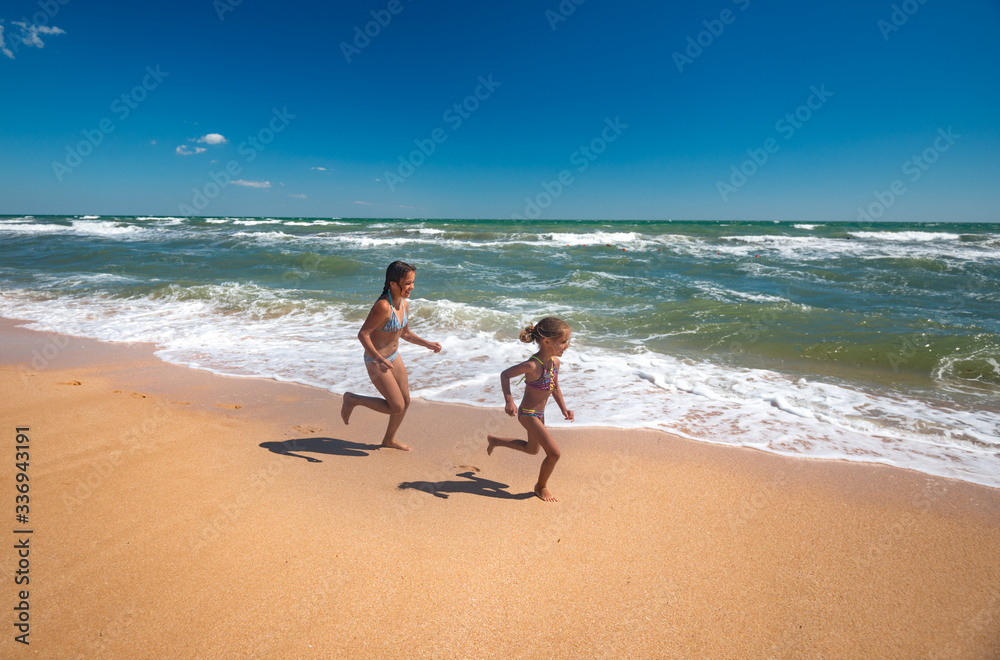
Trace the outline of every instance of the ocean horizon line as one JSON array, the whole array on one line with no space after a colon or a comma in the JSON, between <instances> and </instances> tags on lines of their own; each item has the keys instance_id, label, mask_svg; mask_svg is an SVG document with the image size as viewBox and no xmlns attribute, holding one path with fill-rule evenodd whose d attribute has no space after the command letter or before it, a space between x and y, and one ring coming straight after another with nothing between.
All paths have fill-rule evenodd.
<instances>
[{"instance_id":1,"label":"ocean horizon line","mask_svg":"<svg viewBox=\"0 0 1000 660\"><path fill-rule=\"evenodd\" d=\"M662 219L642 218L638 219L626 218L529 218L521 219L478 217L474 218L460 217L418 217L372 216L284 215L267 214L261 215L220 214L191 216L187 215L140 213L133 214L115 213L99 214L95 213L6 213L0 215L2 219L23 217L40 218L91 219L108 218L155 219L171 218L193 220L228 218L251 219L306 219L352 221L449 222L498 222L516 224L588 222L595 223L642 223L739 224L751 225L760 224L771 224L790 225L798 224L831 225L926 225L1000 225L1000 218L993 220L876 220L825 220L807 219L785 220L763 219L686 219L678 218Z\"/></svg>"}]
</instances>

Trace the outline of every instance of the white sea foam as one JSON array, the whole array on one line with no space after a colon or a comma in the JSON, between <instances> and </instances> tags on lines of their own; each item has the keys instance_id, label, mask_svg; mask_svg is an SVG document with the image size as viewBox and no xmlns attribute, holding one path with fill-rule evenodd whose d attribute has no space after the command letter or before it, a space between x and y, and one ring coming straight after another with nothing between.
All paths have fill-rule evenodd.
<instances>
[{"instance_id":1,"label":"white sea foam","mask_svg":"<svg viewBox=\"0 0 1000 660\"><path fill-rule=\"evenodd\" d=\"M390 246L419 245L433 245L440 244L440 240L406 237L378 237L358 235L339 235L337 236L325 237L325 240L349 244L361 248L366 248ZM459 242L453 241L448 241L448 244L454 245Z\"/></svg>"},{"instance_id":2,"label":"white sea foam","mask_svg":"<svg viewBox=\"0 0 1000 660\"><path fill-rule=\"evenodd\" d=\"M332 244L352 248L367 249L385 247L404 247L408 245L448 245L454 247L464 243L459 241L442 241L438 239L410 236L384 237L350 233L338 234L329 233L306 235L293 234L276 230L274 231L263 231L235 232L231 236L251 239L264 243L272 243L291 240L314 242L324 244ZM475 246L469 242L463 242L468 246Z\"/></svg>"},{"instance_id":3,"label":"white sea foam","mask_svg":"<svg viewBox=\"0 0 1000 660\"><path fill-rule=\"evenodd\" d=\"M962 237L960 234L941 232L902 231L894 232L890 231L881 232L859 231L848 233L856 238L871 239L886 241L913 242L946 241L958 240Z\"/></svg>"},{"instance_id":4,"label":"white sea foam","mask_svg":"<svg viewBox=\"0 0 1000 660\"><path fill-rule=\"evenodd\" d=\"M681 248L686 248L692 245L704 245L704 240L689 236L677 234L662 234L650 237L650 240L666 247Z\"/></svg>"},{"instance_id":5,"label":"white sea foam","mask_svg":"<svg viewBox=\"0 0 1000 660\"><path fill-rule=\"evenodd\" d=\"M288 221L284 223L284 225L291 226L330 226L347 225L350 223L327 220L314 220L309 222L299 221Z\"/></svg>"},{"instance_id":6,"label":"white sea foam","mask_svg":"<svg viewBox=\"0 0 1000 660\"><path fill-rule=\"evenodd\" d=\"M748 301L766 303L786 303L790 301L787 298L775 295L751 292L746 292L724 288L713 282L701 280L688 280L685 283L698 289L705 294L708 298L724 302L731 302Z\"/></svg>"},{"instance_id":7,"label":"white sea foam","mask_svg":"<svg viewBox=\"0 0 1000 660\"><path fill-rule=\"evenodd\" d=\"M597 231L582 233L558 232L532 234L516 232L484 239L454 238L452 231L431 227L404 227L382 222L362 231L334 231L318 233L290 233L280 231L235 232L233 236L268 243L295 240L362 250L392 247L401 249L434 247L489 251L519 245L534 247L612 247L634 252L672 251L678 254L712 257L718 255L753 259L770 255L794 262L822 261L846 256L865 259L913 258L1000 262L1000 252L987 243L951 240L960 235L937 232L897 232L922 236L919 240L889 240L840 237L772 235L729 235L717 240L672 234L646 235L639 232L615 232ZM233 224L248 226L277 224L282 221L268 220L232 220ZM302 226L328 224L350 224L325 221L287 221L283 225ZM950 237L936 241L928 237L936 235ZM553 258L560 258L561 252L553 252ZM893 232L873 232L889 235Z\"/></svg>"},{"instance_id":8,"label":"white sea foam","mask_svg":"<svg viewBox=\"0 0 1000 660\"><path fill-rule=\"evenodd\" d=\"M764 235L743 235L739 236L723 236L722 240L742 242L757 245L780 246L790 245L795 246L815 246L831 240L832 239L819 238L808 236ZM838 242L835 238L832 242Z\"/></svg>"},{"instance_id":9,"label":"white sea foam","mask_svg":"<svg viewBox=\"0 0 1000 660\"><path fill-rule=\"evenodd\" d=\"M789 261L820 261L844 256L865 259L907 258L948 259L959 261L985 260L1000 263L1000 253L979 243L963 243L957 240L961 235L926 232L869 232L879 237L862 237L865 232L853 232L854 238L829 238L817 236L757 235L737 235L720 237L724 244L714 244L702 240L686 250L697 253L710 254L717 252L726 255L745 257L753 257L759 254L773 253ZM917 236L921 238L886 238L886 236Z\"/></svg>"},{"instance_id":10,"label":"white sea foam","mask_svg":"<svg viewBox=\"0 0 1000 660\"><path fill-rule=\"evenodd\" d=\"M43 224L5 223L0 225L0 232L24 234L40 234L64 232L70 231L73 229L65 225L49 224Z\"/></svg>"},{"instance_id":11,"label":"white sea foam","mask_svg":"<svg viewBox=\"0 0 1000 660\"><path fill-rule=\"evenodd\" d=\"M159 234L162 230L131 225L108 221L97 222L89 221L74 221L72 225L72 231L82 234L94 235L112 238L123 238L127 239L146 238Z\"/></svg>"},{"instance_id":12,"label":"white sea foam","mask_svg":"<svg viewBox=\"0 0 1000 660\"><path fill-rule=\"evenodd\" d=\"M137 282L136 278L110 273L78 273L69 275L35 274L33 283L42 288L57 292L70 289L82 284L96 284L100 285L115 284L129 284Z\"/></svg>"},{"instance_id":13,"label":"white sea foam","mask_svg":"<svg viewBox=\"0 0 1000 660\"><path fill-rule=\"evenodd\" d=\"M595 270L593 271L587 271L588 274L599 279L615 281L634 281L634 275L628 274L618 274Z\"/></svg>"},{"instance_id":14,"label":"white sea foam","mask_svg":"<svg viewBox=\"0 0 1000 660\"><path fill-rule=\"evenodd\" d=\"M91 220L98 219L102 216L92 215L85 215L80 217L80 219L87 220Z\"/></svg>"},{"instance_id":15,"label":"white sea foam","mask_svg":"<svg viewBox=\"0 0 1000 660\"><path fill-rule=\"evenodd\" d=\"M559 379L565 399L575 412L578 426L653 427L712 442L756 447L783 454L880 462L1000 488L1000 417L995 412L931 406L919 400L881 392L868 392L830 382L795 380L773 371L731 367L663 355L639 346L628 352L594 347L582 328L564 357ZM375 394L363 366L356 334L360 318L356 309L299 297L296 291L268 289L250 284L229 283L185 288L175 285L153 296L125 299L100 296L51 298L27 291L0 291L0 315L33 320L35 328L116 341L147 341L159 344L158 354L168 361L226 374L263 376L313 385L337 392L349 390ZM429 399L500 408L503 401L498 374L503 369L527 357L533 350L513 337L521 324L538 313L537 302L506 300L502 309L486 309L463 303L413 299L410 318L414 332L445 347L439 355L405 343L400 351L407 364L413 394ZM554 413L546 421L553 426L568 426Z\"/></svg>"},{"instance_id":16,"label":"white sea foam","mask_svg":"<svg viewBox=\"0 0 1000 660\"><path fill-rule=\"evenodd\" d=\"M447 233L445 230L433 228L423 227L418 227L416 228L410 228L406 229L407 232L423 234L424 235L442 235Z\"/></svg>"},{"instance_id":17,"label":"white sea foam","mask_svg":"<svg viewBox=\"0 0 1000 660\"><path fill-rule=\"evenodd\" d=\"M152 238L158 235L161 230L125 224L113 221L72 220L70 225L25 223L9 224L0 224L0 232L15 232L21 234L51 234L60 233L99 236L109 238L128 240Z\"/></svg>"},{"instance_id":18,"label":"white sea foam","mask_svg":"<svg viewBox=\"0 0 1000 660\"><path fill-rule=\"evenodd\" d=\"M570 245L582 245L613 244L618 246L649 242L635 232L611 232L598 231L587 233L563 233L557 232L540 235L557 244Z\"/></svg>"},{"instance_id":19,"label":"white sea foam","mask_svg":"<svg viewBox=\"0 0 1000 660\"><path fill-rule=\"evenodd\" d=\"M233 220L231 224L240 225L251 226L273 224L284 224L283 220L274 219L268 218L269 219L258 220L260 219L245 220L241 219Z\"/></svg>"},{"instance_id":20,"label":"white sea foam","mask_svg":"<svg viewBox=\"0 0 1000 660\"><path fill-rule=\"evenodd\" d=\"M255 231L249 232L241 231L231 234L232 237L247 238L265 242L272 242L284 240L298 240L303 238L294 234L290 234L280 231Z\"/></svg>"}]
</instances>

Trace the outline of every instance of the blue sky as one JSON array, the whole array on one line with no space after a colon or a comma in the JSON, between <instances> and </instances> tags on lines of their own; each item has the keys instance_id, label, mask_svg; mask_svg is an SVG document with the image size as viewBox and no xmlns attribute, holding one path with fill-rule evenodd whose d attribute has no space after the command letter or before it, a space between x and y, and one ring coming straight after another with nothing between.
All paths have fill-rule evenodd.
<instances>
[{"instance_id":1,"label":"blue sky","mask_svg":"<svg viewBox=\"0 0 1000 660\"><path fill-rule=\"evenodd\" d=\"M1 10L0 78L6 95L0 109L0 214L252 215L341 217L666 219L1000 221L1000 2L993 0L807 3L748 0L679 3L578 0L490 3L387 0L317 3L226 0L160 3L8 0Z\"/></svg>"}]
</instances>

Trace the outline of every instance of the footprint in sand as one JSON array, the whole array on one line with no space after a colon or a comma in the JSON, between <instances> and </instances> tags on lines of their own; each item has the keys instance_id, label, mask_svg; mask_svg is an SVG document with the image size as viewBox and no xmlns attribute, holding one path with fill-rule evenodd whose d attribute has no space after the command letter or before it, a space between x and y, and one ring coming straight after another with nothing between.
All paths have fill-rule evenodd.
<instances>
[{"instance_id":1,"label":"footprint in sand","mask_svg":"<svg viewBox=\"0 0 1000 660\"><path fill-rule=\"evenodd\" d=\"M299 425L290 427L297 432L310 434L315 433L322 430L320 427L307 426Z\"/></svg>"},{"instance_id":2,"label":"footprint in sand","mask_svg":"<svg viewBox=\"0 0 1000 660\"><path fill-rule=\"evenodd\" d=\"M190 405L190 402L184 401L171 401L170 403L177 405Z\"/></svg>"},{"instance_id":3,"label":"footprint in sand","mask_svg":"<svg viewBox=\"0 0 1000 660\"><path fill-rule=\"evenodd\" d=\"M457 469L466 470L473 472L478 472L482 471L477 467L473 466L459 465L455 465L457 466L453 466Z\"/></svg>"},{"instance_id":4,"label":"footprint in sand","mask_svg":"<svg viewBox=\"0 0 1000 660\"><path fill-rule=\"evenodd\" d=\"M73 380L73 381L60 382L57 384L61 385L65 385L78 386L82 384L80 381Z\"/></svg>"},{"instance_id":5,"label":"footprint in sand","mask_svg":"<svg viewBox=\"0 0 1000 660\"><path fill-rule=\"evenodd\" d=\"M147 398L146 395L139 393L133 393L129 395L134 398Z\"/></svg>"},{"instance_id":6,"label":"footprint in sand","mask_svg":"<svg viewBox=\"0 0 1000 660\"><path fill-rule=\"evenodd\" d=\"M214 405L217 407L229 409L238 409L242 408L242 404L226 404L218 403Z\"/></svg>"},{"instance_id":7,"label":"footprint in sand","mask_svg":"<svg viewBox=\"0 0 1000 660\"><path fill-rule=\"evenodd\" d=\"M113 393L120 393L123 391L119 390L113 390Z\"/></svg>"}]
</instances>

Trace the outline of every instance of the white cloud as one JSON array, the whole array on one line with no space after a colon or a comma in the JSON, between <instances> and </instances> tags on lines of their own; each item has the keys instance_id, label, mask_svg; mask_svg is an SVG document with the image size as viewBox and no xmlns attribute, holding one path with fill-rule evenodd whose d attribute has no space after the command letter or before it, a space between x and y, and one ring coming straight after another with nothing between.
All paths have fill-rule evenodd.
<instances>
[{"instance_id":1,"label":"white cloud","mask_svg":"<svg viewBox=\"0 0 1000 660\"><path fill-rule=\"evenodd\" d=\"M323 171L328 171L327 168L323 167L311 167L310 169L314 170Z\"/></svg>"},{"instance_id":2,"label":"white cloud","mask_svg":"<svg viewBox=\"0 0 1000 660\"><path fill-rule=\"evenodd\" d=\"M374 203L363 201L357 200L353 202L353 204L364 205L374 205Z\"/></svg>"},{"instance_id":3,"label":"white cloud","mask_svg":"<svg viewBox=\"0 0 1000 660\"><path fill-rule=\"evenodd\" d=\"M224 144L229 141L222 135L217 133L209 133L197 139L197 142L202 143L213 145Z\"/></svg>"},{"instance_id":4,"label":"white cloud","mask_svg":"<svg viewBox=\"0 0 1000 660\"><path fill-rule=\"evenodd\" d=\"M194 155L205 152L207 149L200 147L196 147L192 150L191 148L186 145L181 145L176 148L176 154L187 156L188 155Z\"/></svg>"},{"instance_id":5,"label":"white cloud","mask_svg":"<svg viewBox=\"0 0 1000 660\"><path fill-rule=\"evenodd\" d=\"M256 188L270 188L272 184L268 181L246 181L241 179L239 180L234 180L232 183L236 185L251 187Z\"/></svg>"},{"instance_id":6,"label":"white cloud","mask_svg":"<svg viewBox=\"0 0 1000 660\"><path fill-rule=\"evenodd\" d=\"M32 24L28 24L24 22L15 21L11 24L19 28L17 33L8 35L12 46L16 46L18 42L26 46L31 46L39 48L43 48L44 44L38 34L51 35L65 34L65 31L57 27ZM14 60L13 52L3 43L2 37L0 38L0 48L5 55Z\"/></svg>"},{"instance_id":7,"label":"white cloud","mask_svg":"<svg viewBox=\"0 0 1000 660\"><path fill-rule=\"evenodd\" d=\"M65 31L61 29L56 27L40 26L35 26L31 26L32 30L36 30L43 34L65 34Z\"/></svg>"},{"instance_id":8,"label":"white cloud","mask_svg":"<svg viewBox=\"0 0 1000 660\"><path fill-rule=\"evenodd\" d=\"M8 48L5 42L4 35L4 26L0 23L0 51L10 59L14 59L14 55L12 51Z\"/></svg>"},{"instance_id":9,"label":"white cloud","mask_svg":"<svg viewBox=\"0 0 1000 660\"><path fill-rule=\"evenodd\" d=\"M307 196L303 194L288 194L289 197L300 199L304 199L308 197Z\"/></svg>"}]
</instances>

